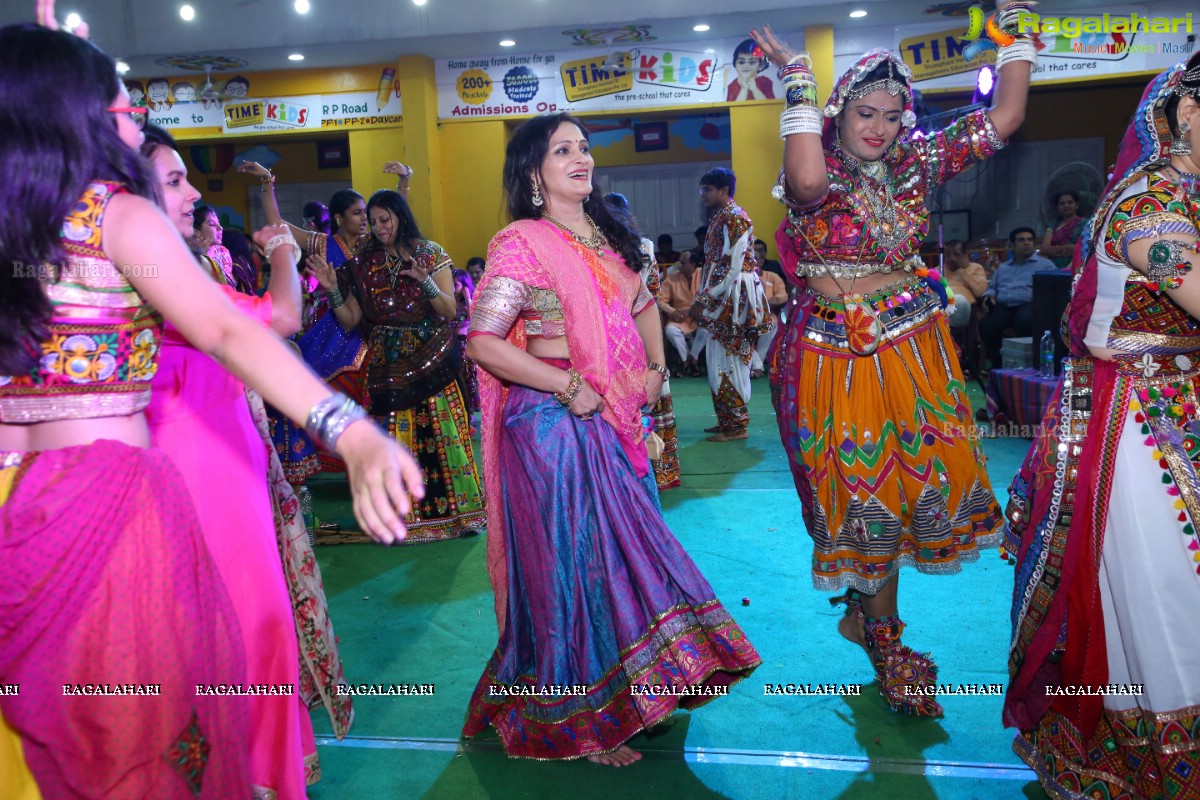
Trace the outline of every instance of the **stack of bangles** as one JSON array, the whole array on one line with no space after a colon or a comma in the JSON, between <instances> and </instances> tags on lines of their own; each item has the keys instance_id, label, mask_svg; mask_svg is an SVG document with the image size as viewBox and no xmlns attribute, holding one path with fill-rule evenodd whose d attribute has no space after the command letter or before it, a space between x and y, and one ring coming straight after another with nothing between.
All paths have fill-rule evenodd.
<instances>
[{"instance_id":1,"label":"stack of bangles","mask_svg":"<svg viewBox=\"0 0 1200 800\"><path fill-rule=\"evenodd\" d=\"M344 305L346 301L340 290L340 288L335 286L335 287L327 292L331 308L336 309Z\"/></svg>"},{"instance_id":2,"label":"stack of bangles","mask_svg":"<svg viewBox=\"0 0 1200 800\"><path fill-rule=\"evenodd\" d=\"M431 275L428 275L418 284L424 296L428 299L435 299L440 296L442 292Z\"/></svg>"},{"instance_id":3,"label":"stack of bangles","mask_svg":"<svg viewBox=\"0 0 1200 800\"><path fill-rule=\"evenodd\" d=\"M1008 5L1001 11L996 12L995 18L1002 33L1013 37L1013 41L998 48L996 67L997 74L1005 64L1017 61L1025 61L1030 63L1031 69L1037 65L1037 49L1029 33L1007 34L1009 30L1019 29L1018 20L1022 14L1029 15L1033 13L1035 3L1025 3L1019 2Z\"/></svg>"},{"instance_id":4,"label":"stack of bangles","mask_svg":"<svg viewBox=\"0 0 1200 800\"><path fill-rule=\"evenodd\" d=\"M803 53L796 56L778 71L779 80L783 84L786 101L786 107L780 117L780 137L784 139L792 134L811 133L818 135L822 134L823 116L817 105L817 82L809 66L809 56Z\"/></svg>"},{"instance_id":5,"label":"stack of bangles","mask_svg":"<svg viewBox=\"0 0 1200 800\"><path fill-rule=\"evenodd\" d=\"M562 406L567 407L575 400L582 388L583 382L583 377L574 367L567 370L569 381L567 388L561 392L554 393L554 397Z\"/></svg>"},{"instance_id":6,"label":"stack of bangles","mask_svg":"<svg viewBox=\"0 0 1200 800\"><path fill-rule=\"evenodd\" d=\"M272 255L275 250L282 246L289 246L295 249L295 254L292 260L298 260L301 254L300 248L290 231L273 236L263 248L266 259L270 261Z\"/></svg>"},{"instance_id":7,"label":"stack of bangles","mask_svg":"<svg viewBox=\"0 0 1200 800\"><path fill-rule=\"evenodd\" d=\"M333 452L338 439L348 426L359 420L367 418L367 412L360 406L344 394L334 393L317 403L309 413L304 430L316 444L329 452Z\"/></svg>"}]
</instances>

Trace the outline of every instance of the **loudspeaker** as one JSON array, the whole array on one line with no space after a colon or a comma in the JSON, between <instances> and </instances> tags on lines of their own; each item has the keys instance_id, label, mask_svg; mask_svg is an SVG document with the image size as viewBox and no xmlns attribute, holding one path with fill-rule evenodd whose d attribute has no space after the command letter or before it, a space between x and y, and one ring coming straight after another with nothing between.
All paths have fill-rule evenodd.
<instances>
[{"instance_id":1,"label":"loudspeaker","mask_svg":"<svg viewBox=\"0 0 1200 800\"><path fill-rule=\"evenodd\" d=\"M1032 333L1035 363L1040 356L1040 343L1043 332L1049 330L1055 343L1055 375L1060 373L1062 360L1068 351L1061 334L1061 318L1070 298L1072 279L1071 273L1062 271L1034 273L1032 290L1033 300L1033 322Z\"/></svg>"}]
</instances>

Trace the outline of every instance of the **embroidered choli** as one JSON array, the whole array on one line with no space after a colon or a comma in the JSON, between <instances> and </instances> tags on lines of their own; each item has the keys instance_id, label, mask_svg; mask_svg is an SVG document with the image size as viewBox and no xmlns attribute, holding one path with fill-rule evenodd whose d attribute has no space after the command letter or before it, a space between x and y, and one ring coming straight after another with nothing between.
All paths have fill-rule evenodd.
<instances>
[{"instance_id":1,"label":"embroidered choli","mask_svg":"<svg viewBox=\"0 0 1200 800\"><path fill-rule=\"evenodd\" d=\"M841 280L904 269L910 271L919 266L918 248L928 232L927 195L941 184L1005 146L987 114L980 109L956 121L933 136L897 140L882 162L882 176L877 180L859 172L834 153L825 152L829 187L824 197L804 207L784 194L783 200L790 208L776 235L785 272L790 280L830 275Z\"/></svg>"},{"instance_id":2,"label":"embroidered choli","mask_svg":"<svg viewBox=\"0 0 1200 800\"><path fill-rule=\"evenodd\" d=\"M1089 347L1113 349L1133 355L1170 356L1195 353L1200 346L1200 323L1160 291L1150 290L1147 276L1129 266L1129 246L1138 240L1172 234L1195 240L1200 238L1200 203L1187 197L1172 177L1156 172L1146 172L1132 180L1101 224L1105 226L1097 257L1097 278L1096 295L1084 341Z\"/></svg>"},{"instance_id":3,"label":"embroidered choli","mask_svg":"<svg viewBox=\"0 0 1200 800\"><path fill-rule=\"evenodd\" d=\"M374 242L337 274L344 294L352 291L360 306L367 349L365 381L372 413L380 413L409 407L418 396L428 397L448 384L461 368L460 354L455 327L435 310L415 279L399 274L405 264L389 257L381 245ZM452 267L451 259L442 246L429 240L418 240L413 248L413 262L432 276Z\"/></svg>"},{"instance_id":4,"label":"embroidered choli","mask_svg":"<svg viewBox=\"0 0 1200 800\"><path fill-rule=\"evenodd\" d=\"M525 322L525 336L551 339L566 336L566 327L561 303L553 290L528 285L510 278L498 276L487 282L477 294L472 311L469 336L488 334L505 337L519 318ZM656 301L644 284L634 302L630 313L635 317Z\"/></svg>"},{"instance_id":5,"label":"embroidered choli","mask_svg":"<svg viewBox=\"0 0 1200 800\"><path fill-rule=\"evenodd\" d=\"M27 423L130 415L142 411L150 400L150 383L155 374L163 327L160 315L147 305L126 279L124 271L107 258L102 247L102 219L110 198L126 190L114 182L92 182L64 221L61 234L67 262L58 269L52 266L16 265L21 268L36 270L52 306L48 327L50 337L39 344L40 354L34 366L25 374L0 377L0 423ZM127 269L150 269L150 265L129 265Z\"/></svg>"}]
</instances>

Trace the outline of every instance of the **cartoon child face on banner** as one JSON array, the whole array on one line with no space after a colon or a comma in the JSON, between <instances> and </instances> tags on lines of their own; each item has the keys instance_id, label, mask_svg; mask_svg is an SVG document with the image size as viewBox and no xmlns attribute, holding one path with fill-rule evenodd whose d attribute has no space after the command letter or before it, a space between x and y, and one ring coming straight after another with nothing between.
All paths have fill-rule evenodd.
<instances>
[{"instance_id":1,"label":"cartoon child face on banner","mask_svg":"<svg viewBox=\"0 0 1200 800\"><path fill-rule=\"evenodd\" d=\"M132 106L144 106L146 102L145 90L142 83L136 80L125 81L126 88L129 95Z\"/></svg>"},{"instance_id":2,"label":"cartoon child face on banner","mask_svg":"<svg viewBox=\"0 0 1200 800\"><path fill-rule=\"evenodd\" d=\"M166 79L152 79L147 84L146 94L149 107L155 111L166 111L170 109L173 104L169 83Z\"/></svg>"},{"instance_id":3,"label":"cartoon child face on banner","mask_svg":"<svg viewBox=\"0 0 1200 800\"><path fill-rule=\"evenodd\" d=\"M731 61L735 75L727 89L727 102L736 101L774 99L774 90L770 77L760 75L769 66L769 61L753 39L746 39L735 48Z\"/></svg>"},{"instance_id":4,"label":"cartoon child face on banner","mask_svg":"<svg viewBox=\"0 0 1200 800\"><path fill-rule=\"evenodd\" d=\"M249 92L249 81L244 77L240 76L236 76L227 81L223 89L223 94L228 98L234 100L239 100L245 98Z\"/></svg>"},{"instance_id":5,"label":"cartoon child face on banner","mask_svg":"<svg viewBox=\"0 0 1200 800\"><path fill-rule=\"evenodd\" d=\"M195 87L191 84L186 82L178 82L172 86L171 90L176 103L191 103L195 101L196 93Z\"/></svg>"}]
</instances>

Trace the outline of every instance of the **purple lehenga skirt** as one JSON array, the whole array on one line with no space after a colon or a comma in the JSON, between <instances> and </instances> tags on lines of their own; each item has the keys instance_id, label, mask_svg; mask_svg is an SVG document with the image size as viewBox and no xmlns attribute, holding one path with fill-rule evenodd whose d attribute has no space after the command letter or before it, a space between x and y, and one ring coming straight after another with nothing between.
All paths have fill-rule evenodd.
<instances>
[{"instance_id":1,"label":"purple lehenga skirt","mask_svg":"<svg viewBox=\"0 0 1200 800\"><path fill-rule=\"evenodd\" d=\"M515 385L509 391L498 448L502 495L489 501L501 504L507 541L508 599L505 629L471 700L463 733L470 737L493 725L509 756L566 760L610 751L680 708L694 708L720 695L762 663L760 657L662 519L653 470L639 479L613 430L601 417L581 421L547 393Z\"/></svg>"}]
</instances>

